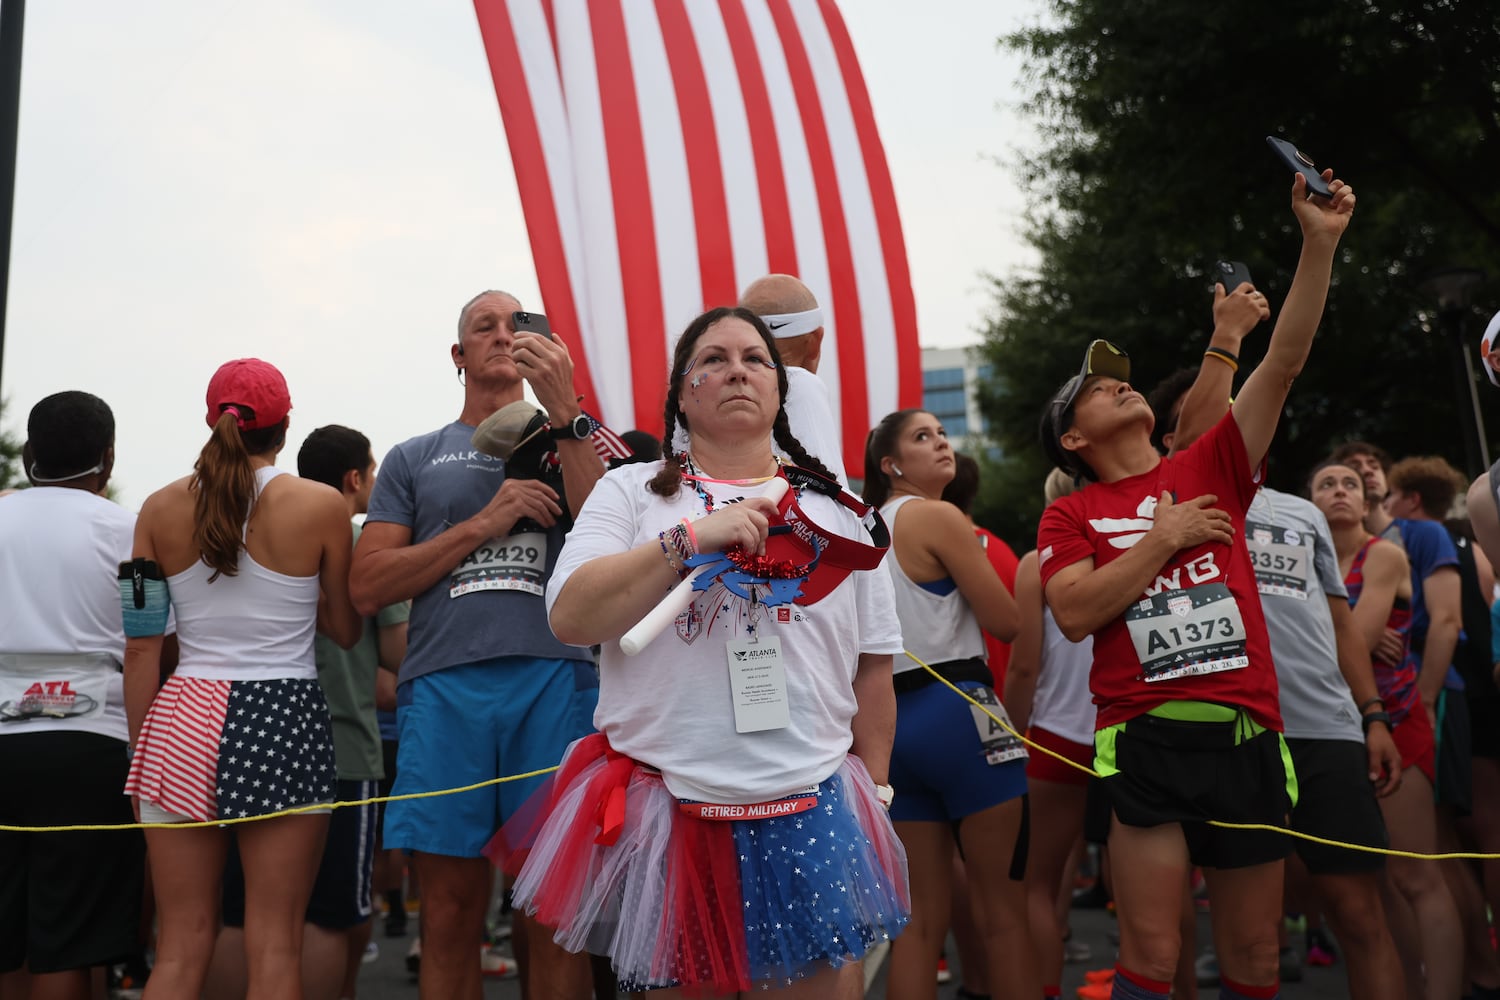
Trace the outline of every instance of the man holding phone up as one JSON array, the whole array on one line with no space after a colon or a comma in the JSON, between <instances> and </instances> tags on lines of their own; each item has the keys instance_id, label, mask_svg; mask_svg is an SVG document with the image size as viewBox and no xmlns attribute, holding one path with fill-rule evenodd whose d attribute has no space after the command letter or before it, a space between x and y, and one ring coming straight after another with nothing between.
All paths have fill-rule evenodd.
<instances>
[{"instance_id":1,"label":"man holding phone up","mask_svg":"<svg viewBox=\"0 0 1500 1000\"><path fill-rule=\"evenodd\" d=\"M563 501L575 516L604 470L579 406L568 349L550 334L517 330L540 321L507 292L485 291L463 306L451 358L464 389L464 405L456 422L396 446L385 459L354 559L349 586L357 608L367 615L398 600L412 599L408 653L398 676L399 758L395 795L444 789L554 766L571 740L590 731L598 686L589 649L561 644L548 627L542 596L563 541ZM412 850L422 889L421 997L478 999L482 994L478 955L493 873L480 849L537 786L540 777L453 795L389 803L383 834L387 848ZM477 450L470 441L477 424L503 406L521 400L527 383L548 415L563 473L566 501L541 480L508 477L503 461ZM590 996L588 957L563 953L544 929L528 935L517 914L517 952L532 996Z\"/></svg>"}]
</instances>

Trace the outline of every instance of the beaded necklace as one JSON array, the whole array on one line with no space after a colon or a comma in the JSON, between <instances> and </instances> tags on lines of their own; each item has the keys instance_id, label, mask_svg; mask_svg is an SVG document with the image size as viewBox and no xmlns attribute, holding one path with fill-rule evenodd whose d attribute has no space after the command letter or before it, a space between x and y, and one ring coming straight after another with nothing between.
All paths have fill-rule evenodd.
<instances>
[{"instance_id":1,"label":"beaded necklace","mask_svg":"<svg viewBox=\"0 0 1500 1000\"><path fill-rule=\"evenodd\" d=\"M678 461L684 479L692 483L695 492L704 506L705 515L713 513L715 509L715 500L713 495L704 484L708 482L715 482L727 485L744 487L761 485L776 477L774 473L768 476L736 480L715 480L705 476L696 465L688 452L679 453ZM796 498L800 500L802 492L802 486L795 486L794 490ZM725 502L730 504L745 499L741 496ZM783 463L777 456L778 473Z\"/></svg>"},{"instance_id":2,"label":"beaded necklace","mask_svg":"<svg viewBox=\"0 0 1500 1000\"><path fill-rule=\"evenodd\" d=\"M809 562L803 563L774 559L764 555L753 555L736 546L722 553L722 557L739 570L759 580L804 578L817 565L817 555ZM713 513L715 509L714 497L704 484L705 479L688 452L679 454L679 466L684 469L683 478L690 482L705 508L705 515ZM708 480L734 486L751 486L763 484L776 476L775 475L741 480ZM800 484L793 487L795 503L801 500L803 488ZM743 500L742 496L724 502L733 503ZM779 456L776 460L779 474L782 463ZM752 590L752 602L757 601Z\"/></svg>"}]
</instances>

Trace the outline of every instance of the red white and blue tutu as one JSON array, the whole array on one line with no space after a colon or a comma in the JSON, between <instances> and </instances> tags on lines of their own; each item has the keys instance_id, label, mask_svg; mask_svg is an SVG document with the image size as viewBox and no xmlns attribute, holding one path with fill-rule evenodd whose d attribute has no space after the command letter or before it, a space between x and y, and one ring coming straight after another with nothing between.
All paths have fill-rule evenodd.
<instances>
[{"instance_id":1,"label":"red white and blue tutu","mask_svg":"<svg viewBox=\"0 0 1500 1000\"><path fill-rule=\"evenodd\" d=\"M135 747L125 791L168 812L199 821L260 816L294 806L331 803L335 795L335 764L329 712L317 680L294 678L236 681L173 675L153 699Z\"/></svg>"},{"instance_id":2,"label":"red white and blue tutu","mask_svg":"<svg viewBox=\"0 0 1500 1000\"><path fill-rule=\"evenodd\" d=\"M555 940L566 949L609 956L624 991L677 986L694 992L725 993L787 985L825 968L858 960L874 944L895 937L909 921L910 905L905 854L861 762L852 756L817 788L816 806L793 814L753 820L707 820L686 812L656 771L615 753L601 734L574 742L556 774L484 849L487 856L516 875L513 903L555 930Z\"/></svg>"}]
</instances>

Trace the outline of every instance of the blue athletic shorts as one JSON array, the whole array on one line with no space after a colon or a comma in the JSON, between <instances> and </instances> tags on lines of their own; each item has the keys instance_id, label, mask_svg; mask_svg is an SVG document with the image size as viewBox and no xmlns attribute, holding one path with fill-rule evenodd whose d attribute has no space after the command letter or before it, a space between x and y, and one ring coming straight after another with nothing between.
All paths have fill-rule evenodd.
<instances>
[{"instance_id":1,"label":"blue athletic shorts","mask_svg":"<svg viewBox=\"0 0 1500 1000\"><path fill-rule=\"evenodd\" d=\"M399 751L394 795L452 788L557 765L570 742L593 731L592 719L598 698L598 671L589 661L501 657L421 675L398 688ZM482 848L499 827L544 780L544 776L448 795L387 803L383 834L383 847L460 857L480 858Z\"/></svg>"},{"instance_id":2,"label":"blue athletic shorts","mask_svg":"<svg viewBox=\"0 0 1500 1000\"><path fill-rule=\"evenodd\" d=\"M1022 796L1026 791L1025 758L989 765L970 703L939 682L897 694L897 725L888 777L896 795L889 813L893 821L954 821ZM987 685L972 681L959 681L956 686L968 692L987 691Z\"/></svg>"}]
</instances>

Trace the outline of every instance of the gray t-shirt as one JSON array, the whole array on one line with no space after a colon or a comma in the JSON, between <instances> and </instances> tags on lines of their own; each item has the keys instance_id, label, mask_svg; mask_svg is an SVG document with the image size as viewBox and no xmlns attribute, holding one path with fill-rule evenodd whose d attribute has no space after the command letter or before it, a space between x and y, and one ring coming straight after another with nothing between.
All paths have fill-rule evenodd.
<instances>
[{"instance_id":1,"label":"gray t-shirt","mask_svg":"<svg viewBox=\"0 0 1500 1000\"><path fill-rule=\"evenodd\" d=\"M1280 691L1280 704L1286 738L1365 741L1352 695L1338 667L1335 635L1327 598L1348 599L1329 529L1323 514L1308 500L1263 487L1249 506L1245 522L1246 543L1255 569Z\"/></svg>"},{"instance_id":2,"label":"gray t-shirt","mask_svg":"<svg viewBox=\"0 0 1500 1000\"><path fill-rule=\"evenodd\" d=\"M543 594L565 536L558 526L544 530L521 531L486 541L429 589L414 598L409 625L408 652L398 675L400 684L440 669L507 656L593 661L589 649L562 644L548 626ZM419 544L478 513L493 498L505 479L504 463L473 448L471 441L474 428L456 421L438 430L396 445L385 458L371 498L366 522L389 522L410 528L412 544Z\"/></svg>"}]
</instances>

